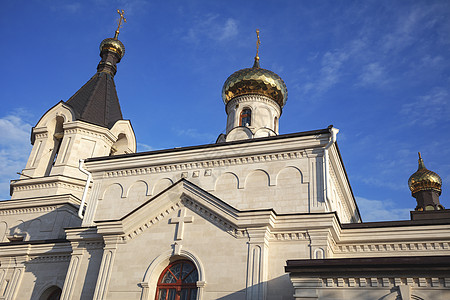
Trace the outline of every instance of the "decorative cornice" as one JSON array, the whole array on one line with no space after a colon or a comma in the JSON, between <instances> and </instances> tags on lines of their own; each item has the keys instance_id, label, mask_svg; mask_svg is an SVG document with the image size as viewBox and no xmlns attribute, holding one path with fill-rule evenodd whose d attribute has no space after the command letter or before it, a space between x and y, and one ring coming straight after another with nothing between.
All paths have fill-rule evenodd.
<instances>
[{"instance_id":1,"label":"decorative cornice","mask_svg":"<svg viewBox=\"0 0 450 300\"><path fill-rule=\"evenodd\" d=\"M71 134L79 134L88 135L97 138L101 139L107 143L107 144L112 145L115 141L114 136L113 138L112 133L106 134L108 133L103 133L92 131L87 129L79 128L70 128L64 130L64 134L70 135Z\"/></svg>"},{"instance_id":2,"label":"decorative cornice","mask_svg":"<svg viewBox=\"0 0 450 300\"><path fill-rule=\"evenodd\" d=\"M161 165L152 167L140 168L112 171L107 171L103 174L105 178L139 175L179 171L194 169L205 169L209 168L227 166L248 164L272 161L276 161L294 159L302 158L307 156L306 150L300 150L298 151L284 152L280 153L257 155L252 155L237 157L212 160L199 161L186 163Z\"/></svg>"},{"instance_id":3,"label":"decorative cornice","mask_svg":"<svg viewBox=\"0 0 450 300\"><path fill-rule=\"evenodd\" d=\"M71 255L69 254L67 255L58 255L46 256L42 256L30 257L29 261L26 263L53 263L66 262L70 261L71 257Z\"/></svg>"},{"instance_id":4,"label":"decorative cornice","mask_svg":"<svg viewBox=\"0 0 450 300\"><path fill-rule=\"evenodd\" d=\"M79 185L70 184L62 182L50 182L52 183L32 184L25 184L20 186L18 185L11 185L13 189L14 192L17 191L33 190L40 189L61 188L64 188L77 191L83 191L84 187Z\"/></svg>"},{"instance_id":5,"label":"decorative cornice","mask_svg":"<svg viewBox=\"0 0 450 300\"><path fill-rule=\"evenodd\" d=\"M444 241L446 242L423 242L401 243L393 243L371 244L361 244L341 245L337 245L334 250L335 254L352 253L361 253L365 252L369 253L380 252L384 253L388 252L411 251L450 251L450 242Z\"/></svg>"},{"instance_id":6,"label":"decorative cornice","mask_svg":"<svg viewBox=\"0 0 450 300\"><path fill-rule=\"evenodd\" d=\"M48 132L42 132L44 133L39 133L35 134L35 139L43 139L48 137Z\"/></svg>"},{"instance_id":7,"label":"decorative cornice","mask_svg":"<svg viewBox=\"0 0 450 300\"><path fill-rule=\"evenodd\" d=\"M177 203L172 205L157 215L149 219L144 223L136 227L132 230L127 232L124 236L121 237L123 243L134 238L142 233L147 229L156 224L181 207L184 206L188 208L196 213L200 215L205 219L216 225L224 231L236 238L243 238L247 237L246 229L239 229L216 214L210 210L200 205L196 202L185 196Z\"/></svg>"},{"instance_id":8,"label":"decorative cornice","mask_svg":"<svg viewBox=\"0 0 450 300\"><path fill-rule=\"evenodd\" d=\"M181 200L180 202L176 203L157 215L149 219L143 224L140 225L136 228L127 233L122 237L122 241L125 242L134 238L144 232L144 231L157 223L158 223L170 214L181 207Z\"/></svg>"},{"instance_id":9,"label":"decorative cornice","mask_svg":"<svg viewBox=\"0 0 450 300\"><path fill-rule=\"evenodd\" d=\"M0 215L9 215L22 214L33 213L48 212L53 211L57 209L57 206L42 206L40 207L32 207L16 209L7 209L5 210L1 209L0 211Z\"/></svg>"},{"instance_id":10,"label":"decorative cornice","mask_svg":"<svg viewBox=\"0 0 450 300\"><path fill-rule=\"evenodd\" d=\"M399 278L395 277L377 277L373 278L361 277L352 277L348 278L340 277L326 277L320 279L320 283L321 287L326 288L346 288L369 287L386 287L391 288L395 286L408 285L415 288L444 287L450 287L450 278L429 278L423 277L417 278L403 277Z\"/></svg>"},{"instance_id":11,"label":"decorative cornice","mask_svg":"<svg viewBox=\"0 0 450 300\"><path fill-rule=\"evenodd\" d=\"M240 229L225 220L210 210L206 208L198 203L192 200L187 197L183 197L182 202L184 205L204 218L214 224L220 228L224 231L236 238L246 238L248 235L246 229Z\"/></svg>"},{"instance_id":12,"label":"decorative cornice","mask_svg":"<svg viewBox=\"0 0 450 300\"><path fill-rule=\"evenodd\" d=\"M278 115L281 115L281 109L278 103L275 101L265 96L261 95L255 95L252 94L248 95L244 95L234 98L228 102L226 106L226 111L228 115L230 113L229 108L239 103L252 102L260 102L265 103L271 106L276 110Z\"/></svg>"},{"instance_id":13,"label":"decorative cornice","mask_svg":"<svg viewBox=\"0 0 450 300\"><path fill-rule=\"evenodd\" d=\"M307 233L305 232L284 232L282 233L271 233L270 240L273 241L292 241L307 240L308 238Z\"/></svg>"}]
</instances>

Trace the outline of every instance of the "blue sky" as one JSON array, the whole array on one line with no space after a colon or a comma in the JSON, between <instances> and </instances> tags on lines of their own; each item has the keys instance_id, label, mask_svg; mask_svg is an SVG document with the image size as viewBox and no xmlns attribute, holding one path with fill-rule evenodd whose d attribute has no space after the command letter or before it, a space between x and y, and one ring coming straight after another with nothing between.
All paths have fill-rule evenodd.
<instances>
[{"instance_id":1,"label":"blue sky","mask_svg":"<svg viewBox=\"0 0 450 300\"><path fill-rule=\"evenodd\" d=\"M407 219L415 204L407 185L408 178L417 168L417 152L421 151L427 168L438 173L444 179L441 203L450 208L450 1L233 1L187 1L103 0L89 1L19 0L2 2L2 16L0 23L2 70L1 76L0 145L0 199L9 199L9 180L18 178L16 174L24 168L30 149L30 130L47 110L61 100L67 100L95 73L99 58L98 44L105 38L113 36L116 26L117 8L124 9L127 21L119 37L126 47L126 54L119 65L115 80L124 118L131 120L137 137L139 151L212 143L225 128L226 116L221 96L222 86L227 77L235 71L252 65L255 52L255 28L261 30L260 65L279 74L286 83L289 94L280 122L280 134L327 128L331 124L340 129L338 142L352 188L365 221Z\"/></svg>"}]
</instances>

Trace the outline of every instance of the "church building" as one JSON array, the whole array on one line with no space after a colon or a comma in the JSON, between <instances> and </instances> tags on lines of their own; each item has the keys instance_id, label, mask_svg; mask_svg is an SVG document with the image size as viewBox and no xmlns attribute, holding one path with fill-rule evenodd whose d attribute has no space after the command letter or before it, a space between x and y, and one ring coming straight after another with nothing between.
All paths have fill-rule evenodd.
<instances>
[{"instance_id":1,"label":"church building","mask_svg":"<svg viewBox=\"0 0 450 300\"><path fill-rule=\"evenodd\" d=\"M118 38L119 28L113 38L107 38L100 43L101 60L94 75L72 97L51 107L33 127L31 135L32 151L19 179L10 182L11 200L0 201L0 300L108 299L147 300L204 300L371 299L375 300L450 299L450 212L439 203L442 181L438 174L427 169L419 156L418 169L408 181L412 193L410 221L362 222L337 143L339 129L332 127L289 134L279 134L280 118L288 97L286 85L279 75L261 67L258 51L252 67L239 70L229 76L224 83L222 94L227 116L226 133L218 135L217 143L137 153L135 135L130 121L123 118L114 80L119 63L125 54L125 47Z\"/></svg>"}]
</instances>

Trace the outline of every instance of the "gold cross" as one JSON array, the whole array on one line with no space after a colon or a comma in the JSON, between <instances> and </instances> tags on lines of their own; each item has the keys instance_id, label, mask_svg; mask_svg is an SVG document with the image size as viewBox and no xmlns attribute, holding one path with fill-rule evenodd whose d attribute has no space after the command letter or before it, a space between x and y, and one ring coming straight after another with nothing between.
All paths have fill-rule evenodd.
<instances>
[{"instance_id":1,"label":"gold cross","mask_svg":"<svg viewBox=\"0 0 450 300\"><path fill-rule=\"evenodd\" d=\"M259 31L260 33L259 29L256 29L257 38L256 47L256 55L255 59L259 60L259 55L258 57L259 51L259 45L261 44L259 34Z\"/></svg>"},{"instance_id":2,"label":"gold cross","mask_svg":"<svg viewBox=\"0 0 450 300\"><path fill-rule=\"evenodd\" d=\"M115 37L113 38L117 39L118 37L120 28L123 26L122 21L122 19L125 24L127 21L125 17L124 16L124 10L121 10L121 12L118 8L117 11L117 12L120 16L118 20L118 26L116 31L115 32Z\"/></svg>"}]
</instances>

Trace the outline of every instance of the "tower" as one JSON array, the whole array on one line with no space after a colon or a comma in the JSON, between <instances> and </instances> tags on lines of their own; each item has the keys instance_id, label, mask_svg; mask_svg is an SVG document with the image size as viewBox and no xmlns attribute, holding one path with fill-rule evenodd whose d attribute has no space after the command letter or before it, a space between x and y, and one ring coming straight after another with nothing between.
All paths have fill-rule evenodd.
<instances>
[{"instance_id":1,"label":"tower","mask_svg":"<svg viewBox=\"0 0 450 300\"><path fill-rule=\"evenodd\" d=\"M122 13L114 38L107 38L100 43L100 54L101 60L97 67L97 73L71 97L66 101L61 101L46 112L32 130L31 136L32 150L25 168L22 172L20 179L11 183L11 193L12 199L61 194L72 194L80 198L86 181L86 175L79 170L79 161L93 157L132 153L136 152L136 139L130 121L123 119L114 81L114 77L117 71L117 65L125 54L125 47L118 38L121 22L125 19Z\"/></svg>"},{"instance_id":2,"label":"tower","mask_svg":"<svg viewBox=\"0 0 450 300\"><path fill-rule=\"evenodd\" d=\"M444 208L439 201L439 196L441 195L441 191L442 181L439 175L434 172L429 170L425 167L424 162L419 151L418 169L415 173L411 175L408 181L408 184L413 196L417 201L417 205L414 211L424 211L443 210Z\"/></svg>"},{"instance_id":3,"label":"tower","mask_svg":"<svg viewBox=\"0 0 450 300\"><path fill-rule=\"evenodd\" d=\"M281 77L269 70L264 69L260 67L259 48L260 43L259 36L259 30L256 30L257 36L257 51L252 68L247 68L237 71L228 77L224 84L222 91L222 97L226 107L227 119L226 134L221 134L218 138L217 142L221 142L248 139L278 135L279 129L279 119L287 99L287 89L285 84Z\"/></svg>"}]
</instances>

